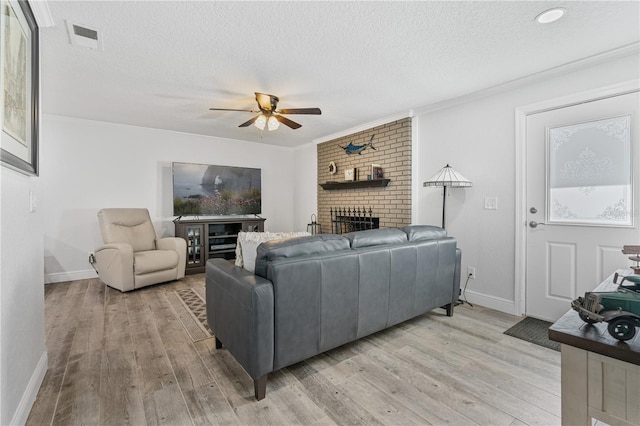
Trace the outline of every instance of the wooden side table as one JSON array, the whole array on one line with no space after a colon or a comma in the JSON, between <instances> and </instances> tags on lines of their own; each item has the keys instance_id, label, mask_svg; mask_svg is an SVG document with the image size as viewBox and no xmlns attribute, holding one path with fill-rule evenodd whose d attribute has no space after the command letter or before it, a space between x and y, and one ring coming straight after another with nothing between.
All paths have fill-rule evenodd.
<instances>
[{"instance_id":1,"label":"wooden side table","mask_svg":"<svg viewBox=\"0 0 640 426\"><path fill-rule=\"evenodd\" d=\"M620 342L609 335L606 323L587 324L580 319L576 311L570 310L549 328L549 338L561 343L561 369L562 425L592 425L592 418L613 425L640 425L640 332L632 341ZM593 291L609 291L617 289L612 274ZM621 275L629 275L633 271L621 269L615 272Z\"/></svg>"}]
</instances>

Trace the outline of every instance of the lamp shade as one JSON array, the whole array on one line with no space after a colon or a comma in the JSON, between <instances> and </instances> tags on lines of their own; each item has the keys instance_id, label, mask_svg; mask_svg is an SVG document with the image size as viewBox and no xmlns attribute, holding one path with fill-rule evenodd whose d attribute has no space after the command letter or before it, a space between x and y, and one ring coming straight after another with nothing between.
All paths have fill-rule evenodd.
<instances>
[{"instance_id":1,"label":"lamp shade","mask_svg":"<svg viewBox=\"0 0 640 426\"><path fill-rule=\"evenodd\" d=\"M269 132L270 131L275 130L279 128L280 123L274 115L270 116L267 122Z\"/></svg>"},{"instance_id":2,"label":"lamp shade","mask_svg":"<svg viewBox=\"0 0 640 426\"><path fill-rule=\"evenodd\" d=\"M472 182L457 172L448 164L424 182L423 187L472 187Z\"/></svg>"},{"instance_id":3,"label":"lamp shade","mask_svg":"<svg viewBox=\"0 0 640 426\"><path fill-rule=\"evenodd\" d=\"M265 126L267 122L267 118L262 114L255 120L254 125L255 126L261 130L264 130Z\"/></svg>"}]
</instances>

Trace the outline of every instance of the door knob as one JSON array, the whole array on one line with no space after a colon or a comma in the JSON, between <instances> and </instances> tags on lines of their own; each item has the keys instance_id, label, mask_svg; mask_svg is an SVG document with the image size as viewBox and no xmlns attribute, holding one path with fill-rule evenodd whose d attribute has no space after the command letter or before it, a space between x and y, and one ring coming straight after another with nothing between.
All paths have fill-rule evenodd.
<instances>
[{"instance_id":1,"label":"door knob","mask_svg":"<svg viewBox=\"0 0 640 426\"><path fill-rule=\"evenodd\" d=\"M545 223L539 223L535 221L531 221L530 220L529 225L532 228L536 228L540 225L545 225Z\"/></svg>"}]
</instances>

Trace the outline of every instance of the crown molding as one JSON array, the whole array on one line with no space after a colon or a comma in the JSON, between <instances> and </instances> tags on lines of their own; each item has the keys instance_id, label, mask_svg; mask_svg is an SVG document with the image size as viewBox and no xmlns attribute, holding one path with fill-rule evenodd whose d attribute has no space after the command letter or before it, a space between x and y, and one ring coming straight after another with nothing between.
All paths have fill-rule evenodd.
<instances>
[{"instance_id":1,"label":"crown molding","mask_svg":"<svg viewBox=\"0 0 640 426\"><path fill-rule=\"evenodd\" d=\"M559 76L581 69L586 68L620 58L640 53L640 43L633 43L621 47L588 57L574 61L536 73L484 89L415 109L415 115L419 115L455 106L523 87L540 81Z\"/></svg>"},{"instance_id":2,"label":"crown molding","mask_svg":"<svg viewBox=\"0 0 640 426\"><path fill-rule=\"evenodd\" d=\"M314 139L311 143L317 144L353 134L358 132L363 131L398 120L414 116L413 110L407 110L409 111L388 116L354 127L318 138Z\"/></svg>"},{"instance_id":3,"label":"crown molding","mask_svg":"<svg viewBox=\"0 0 640 426\"><path fill-rule=\"evenodd\" d=\"M39 28L51 27L55 26L55 23L48 5L47 0L29 0L29 5L33 13L35 19Z\"/></svg>"}]
</instances>

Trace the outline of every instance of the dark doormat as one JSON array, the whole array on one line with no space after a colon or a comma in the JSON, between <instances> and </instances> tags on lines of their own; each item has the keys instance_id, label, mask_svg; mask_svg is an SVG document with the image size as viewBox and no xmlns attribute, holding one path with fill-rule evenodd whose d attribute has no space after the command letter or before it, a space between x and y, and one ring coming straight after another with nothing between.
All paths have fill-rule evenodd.
<instances>
[{"instance_id":1,"label":"dark doormat","mask_svg":"<svg viewBox=\"0 0 640 426\"><path fill-rule=\"evenodd\" d=\"M526 317L503 333L532 343L558 351L560 351L560 343L548 339L548 329L553 323L546 321L530 317Z\"/></svg>"}]
</instances>

